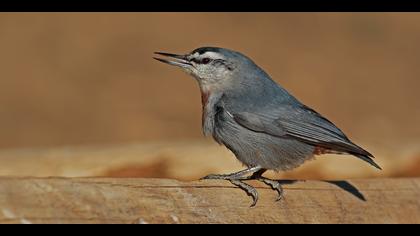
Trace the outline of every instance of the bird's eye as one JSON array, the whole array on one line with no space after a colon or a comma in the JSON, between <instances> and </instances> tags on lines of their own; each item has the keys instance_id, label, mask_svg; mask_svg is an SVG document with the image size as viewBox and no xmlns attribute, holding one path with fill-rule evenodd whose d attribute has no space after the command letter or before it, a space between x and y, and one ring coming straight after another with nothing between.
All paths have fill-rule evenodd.
<instances>
[{"instance_id":1,"label":"bird's eye","mask_svg":"<svg viewBox=\"0 0 420 236\"><path fill-rule=\"evenodd\" d=\"M210 59L208 58L203 58L201 62L203 64L208 64L210 61Z\"/></svg>"}]
</instances>

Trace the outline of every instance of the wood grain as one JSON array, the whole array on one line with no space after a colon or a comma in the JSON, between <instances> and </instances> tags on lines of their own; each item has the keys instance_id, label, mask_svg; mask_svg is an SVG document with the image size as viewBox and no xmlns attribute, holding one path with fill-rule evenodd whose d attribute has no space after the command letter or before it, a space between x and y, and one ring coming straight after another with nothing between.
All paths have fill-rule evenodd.
<instances>
[{"instance_id":1,"label":"wood grain","mask_svg":"<svg viewBox=\"0 0 420 236\"><path fill-rule=\"evenodd\" d=\"M375 179L340 181L282 181L285 191L285 200L274 202L276 195L271 189L253 181L249 182L258 188L260 199L256 207L250 208L251 199L241 190L224 181L203 181L185 182L169 179L123 178L55 178L4 177L0 179L0 223L420 223L420 178L390 179Z\"/></svg>"}]
</instances>

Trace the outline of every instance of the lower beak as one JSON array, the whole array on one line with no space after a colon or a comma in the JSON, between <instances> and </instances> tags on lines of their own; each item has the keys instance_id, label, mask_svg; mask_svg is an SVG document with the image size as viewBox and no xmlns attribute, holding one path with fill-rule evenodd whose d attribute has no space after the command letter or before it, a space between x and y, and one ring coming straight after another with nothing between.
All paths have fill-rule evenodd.
<instances>
[{"instance_id":1,"label":"lower beak","mask_svg":"<svg viewBox=\"0 0 420 236\"><path fill-rule=\"evenodd\" d=\"M169 60L160 58L152 57L155 59L161 62L176 66L183 67L188 67L193 65L188 61L188 60L185 55L179 55L168 53L159 52L155 52L155 54L156 54L164 56L169 57L173 60Z\"/></svg>"}]
</instances>

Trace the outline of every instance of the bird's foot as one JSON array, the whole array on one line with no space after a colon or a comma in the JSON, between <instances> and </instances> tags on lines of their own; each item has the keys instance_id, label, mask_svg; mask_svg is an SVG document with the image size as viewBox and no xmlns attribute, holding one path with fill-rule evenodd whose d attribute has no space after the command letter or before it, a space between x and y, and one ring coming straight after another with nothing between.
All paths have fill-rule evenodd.
<instances>
[{"instance_id":1,"label":"bird's foot","mask_svg":"<svg viewBox=\"0 0 420 236\"><path fill-rule=\"evenodd\" d=\"M231 179L230 181L233 185L237 186L243 190L250 196L252 197L253 201L250 207L254 207L256 204L259 198L257 190L252 186L243 182L244 181L240 180Z\"/></svg>"},{"instance_id":2,"label":"bird's foot","mask_svg":"<svg viewBox=\"0 0 420 236\"><path fill-rule=\"evenodd\" d=\"M250 178L256 175L255 174L265 170L260 167L253 167L235 173L222 175L224 174L211 174L201 178L201 180L208 179L224 180L228 180L234 185L240 188L246 192L246 193L252 197L253 201L253 202L250 207L251 207L255 206L258 200L258 193L256 189L252 186L243 182L243 181L252 179ZM250 174L251 174L251 176L245 177L243 176Z\"/></svg>"},{"instance_id":3,"label":"bird's foot","mask_svg":"<svg viewBox=\"0 0 420 236\"><path fill-rule=\"evenodd\" d=\"M270 179L261 176L255 179L259 181L260 181L271 187L273 190L277 191L278 195L276 199L277 202L283 198L283 192L284 192L282 187L279 181Z\"/></svg>"},{"instance_id":4,"label":"bird's foot","mask_svg":"<svg viewBox=\"0 0 420 236\"><path fill-rule=\"evenodd\" d=\"M234 185L240 188L245 191L248 195L252 197L253 201L250 207L254 207L256 204L258 200L258 193L256 189L252 186L242 181L249 180L249 177L245 177L234 175L219 175L211 174L213 175L209 175L202 178L200 179L209 179L224 180L228 180Z\"/></svg>"},{"instance_id":5,"label":"bird's foot","mask_svg":"<svg viewBox=\"0 0 420 236\"><path fill-rule=\"evenodd\" d=\"M267 170L260 167L253 167L248 169L234 173L230 174L211 174L201 178L201 180L208 179L224 180L228 180L234 185L240 188L245 191L248 195L252 197L253 201L250 207L254 207L259 199L257 190L252 186L244 182L248 180L256 180L261 182L269 186L279 194L275 201L280 201L283 197L283 189L279 181L270 179L262 176L262 174ZM248 174L252 175L246 176Z\"/></svg>"}]
</instances>

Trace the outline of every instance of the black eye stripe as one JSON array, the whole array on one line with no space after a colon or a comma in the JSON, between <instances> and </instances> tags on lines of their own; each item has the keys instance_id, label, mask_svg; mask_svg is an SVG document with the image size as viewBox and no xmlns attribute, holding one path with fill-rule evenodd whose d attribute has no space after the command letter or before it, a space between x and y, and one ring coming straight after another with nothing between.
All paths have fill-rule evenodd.
<instances>
[{"instance_id":1,"label":"black eye stripe","mask_svg":"<svg viewBox=\"0 0 420 236\"><path fill-rule=\"evenodd\" d=\"M215 63L220 64L225 64L226 61L222 59L217 59L203 58L200 60L196 58L193 58L189 60L197 64L207 64L212 61Z\"/></svg>"},{"instance_id":2,"label":"black eye stripe","mask_svg":"<svg viewBox=\"0 0 420 236\"><path fill-rule=\"evenodd\" d=\"M207 64L211 61L213 61L209 58L204 58L200 60L196 58L193 58L189 60L198 64Z\"/></svg>"}]
</instances>

